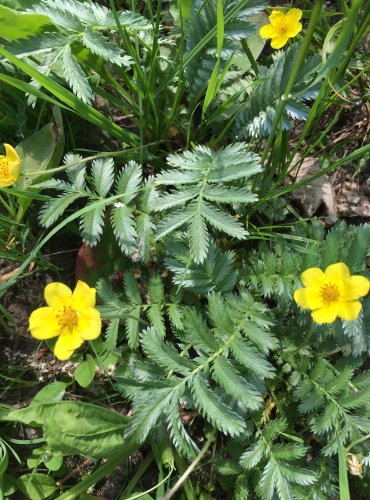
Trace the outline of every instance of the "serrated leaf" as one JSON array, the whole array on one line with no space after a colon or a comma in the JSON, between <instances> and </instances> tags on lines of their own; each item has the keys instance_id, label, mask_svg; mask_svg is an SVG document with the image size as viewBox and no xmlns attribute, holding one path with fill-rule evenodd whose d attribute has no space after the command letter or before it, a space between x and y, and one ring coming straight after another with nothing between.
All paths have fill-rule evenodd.
<instances>
[{"instance_id":1,"label":"serrated leaf","mask_svg":"<svg viewBox=\"0 0 370 500\"><path fill-rule=\"evenodd\" d=\"M154 238L155 224L154 224L151 216L147 214L142 214L137 217L136 221L137 237L138 251L142 261L148 262L150 258L150 252L151 248Z\"/></svg>"},{"instance_id":2,"label":"serrated leaf","mask_svg":"<svg viewBox=\"0 0 370 500\"><path fill-rule=\"evenodd\" d=\"M275 370L274 368L259 351L245 342L240 339L236 339L230 344L230 348L238 362L250 370L262 379L267 378L273 378Z\"/></svg>"},{"instance_id":3,"label":"serrated leaf","mask_svg":"<svg viewBox=\"0 0 370 500\"><path fill-rule=\"evenodd\" d=\"M105 206L100 206L86 212L81 218L80 225L81 235L84 242L91 246L95 246L100 239L103 231L104 220Z\"/></svg>"},{"instance_id":4,"label":"serrated leaf","mask_svg":"<svg viewBox=\"0 0 370 500\"><path fill-rule=\"evenodd\" d=\"M111 220L114 233L119 244L123 252L130 256L135 250L136 246L137 233L136 233L134 217L131 209L124 205L122 206L116 206L112 209L111 216Z\"/></svg>"},{"instance_id":5,"label":"serrated leaf","mask_svg":"<svg viewBox=\"0 0 370 500\"><path fill-rule=\"evenodd\" d=\"M172 344L164 341L160 338L154 329L147 329L142 332L141 337L141 344L144 351L151 361L169 371L177 372L187 376L195 367L193 363L189 359L180 356L178 352Z\"/></svg>"},{"instance_id":6,"label":"serrated leaf","mask_svg":"<svg viewBox=\"0 0 370 500\"><path fill-rule=\"evenodd\" d=\"M193 215L193 212L187 209L182 209L178 211L173 213L172 213L166 217L158 224L157 229L156 240L159 240L176 229L181 227L191 219Z\"/></svg>"},{"instance_id":7,"label":"serrated leaf","mask_svg":"<svg viewBox=\"0 0 370 500\"><path fill-rule=\"evenodd\" d=\"M244 239L248 234L241 223L235 220L231 215L220 210L206 203L202 204L202 214L207 221L213 226L217 229L236 238L240 239Z\"/></svg>"},{"instance_id":8,"label":"serrated leaf","mask_svg":"<svg viewBox=\"0 0 370 500\"><path fill-rule=\"evenodd\" d=\"M139 329L141 313L141 307L131 307L129 315L125 322L126 331L126 335L128 342L129 347L134 350L138 348L139 342Z\"/></svg>"},{"instance_id":9,"label":"serrated leaf","mask_svg":"<svg viewBox=\"0 0 370 500\"><path fill-rule=\"evenodd\" d=\"M185 429L179 409L178 393L175 394L169 406L166 419L171 440L178 451L183 455L189 459L194 459L199 452L199 450L197 446Z\"/></svg>"},{"instance_id":10,"label":"serrated leaf","mask_svg":"<svg viewBox=\"0 0 370 500\"><path fill-rule=\"evenodd\" d=\"M130 161L126 166L121 172L118 178L116 186L116 194L120 194L124 195L121 199L122 203L127 204L134 199L138 192L142 181L142 168L139 164L134 161Z\"/></svg>"},{"instance_id":11,"label":"serrated leaf","mask_svg":"<svg viewBox=\"0 0 370 500\"><path fill-rule=\"evenodd\" d=\"M62 56L62 60L63 74L67 82L68 82L76 96L84 102L90 104L94 97L93 93L86 77L76 59L72 53L70 45L67 45L63 50Z\"/></svg>"},{"instance_id":12,"label":"serrated leaf","mask_svg":"<svg viewBox=\"0 0 370 500\"><path fill-rule=\"evenodd\" d=\"M258 465L265 455L266 449L264 441L261 439L245 451L241 456L239 462L240 466L247 470L251 469Z\"/></svg>"},{"instance_id":13,"label":"serrated leaf","mask_svg":"<svg viewBox=\"0 0 370 500\"><path fill-rule=\"evenodd\" d=\"M83 12L83 2L76 2L72 0L44 0L39 4L33 5L30 11L46 15L51 19L54 24L75 32L83 32L83 26L79 18L81 14L81 8Z\"/></svg>"},{"instance_id":14,"label":"serrated leaf","mask_svg":"<svg viewBox=\"0 0 370 500\"><path fill-rule=\"evenodd\" d=\"M171 193L167 193L162 196L156 200L155 206L153 206L154 210L158 211L162 211L166 209L172 208L179 205L184 205L188 201L192 200L196 196L199 194L197 190L193 188L189 189L183 189L180 191L175 191Z\"/></svg>"},{"instance_id":15,"label":"serrated leaf","mask_svg":"<svg viewBox=\"0 0 370 500\"><path fill-rule=\"evenodd\" d=\"M203 190L203 194L204 198L211 201L215 201L219 203L252 203L258 200L258 196L250 192L247 188L243 188L228 186L207 185Z\"/></svg>"},{"instance_id":16,"label":"serrated leaf","mask_svg":"<svg viewBox=\"0 0 370 500\"><path fill-rule=\"evenodd\" d=\"M85 30L83 34L82 41L83 45L89 49L93 53L101 57L105 60L120 67L129 66L132 60L129 56L125 55L119 47L114 43L107 40L102 34L97 31Z\"/></svg>"},{"instance_id":17,"label":"serrated leaf","mask_svg":"<svg viewBox=\"0 0 370 500\"><path fill-rule=\"evenodd\" d=\"M245 381L245 380L233 365L223 356L218 356L212 366L212 376L225 391L238 401L245 409L255 410L261 407L263 400L261 395L252 385Z\"/></svg>"},{"instance_id":18,"label":"serrated leaf","mask_svg":"<svg viewBox=\"0 0 370 500\"><path fill-rule=\"evenodd\" d=\"M45 227L50 227L65 211L68 207L70 205L79 198L81 197L81 193L71 192L69 193L65 193L51 200L45 204L42 208L40 212L39 220L41 225Z\"/></svg>"},{"instance_id":19,"label":"serrated leaf","mask_svg":"<svg viewBox=\"0 0 370 500\"><path fill-rule=\"evenodd\" d=\"M59 49L70 43L70 38L60 33L42 33L24 38L22 38L13 42L6 47L8 51L20 58L30 55L36 55L52 51L59 48Z\"/></svg>"},{"instance_id":20,"label":"serrated leaf","mask_svg":"<svg viewBox=\"0 0 370 500\"><path fill-rule=\"evenodd\" d=\"M142 303L140 292L137 282L131 271L126 271L124 277L124 284L125 292L130 302L134 304L139 305Z\"/></svg>"},{"instance_id":21,"label":"serrated leaf","mask_svg":"<svg viewBox=\"0 0 370 500\"><path fill-rule=\"evenodd\" d=\"M150 323L155 329L160 337L164 338L166 335L166 331L162 307L160 304L153 304L148 307L147 311L147 315L150 321Z\"/></svg>"},{"instance_id":22,"label":"serrated leaf","mask_svg":"<svg viewBox=\"0 0 370 500\"><path fill-rule=\"evenodd\" d=\"M245 429L245 422L238 414L234 412L211 390L207 386L202 376L196 375L192 381L191 390L193 397L195 406L199 411L208 421L222 432L231 436L236 436L241 434Z\"/></svg>"},{"instance_id":23,"label":"serrated leaf","mask_svg":"<svg viewBox=\"0 0 370 500\"><path fill-rule=\"evenodd\" d=\"M135 440L140 444L144 441L149 433L155 425L160 417L168 407L173 398L174 392L174 388L172 387L170 382L168 382L168 386L151 392L145 403L141 404L135 405L134 409L133 416L126 428L125 436L128 438L135 436Z\"/></svg>"},{"instance_id":24,"label":"serrated leaf","mask_svg":"<svg viewBox=\"0 0 370 500\"><path fill-rule=\"evenodd\" d=\"M190 246L191 253L193 258L196 263L203 263L207 255L209 242L209 237L206 224L205 223L202 216L203 209L202 205L198 206L196 211L194 211L188 227L188 234Z\"/></svg>"},{"instance_id":25,"label":"serrated leaf","mask_svg":"<svg viewBox=\"0 0 370 500\"><path fill-rule=\"evenodd\" d=\"M184 312L184 328L187 341L193 344L195 348L206 353L213 353L218 350L219 347L214 337L209 330L204 320L199 312L193 308L187 308Z\"/></svg>"},{"instance_id":26,"label":"serrated leaf","mask_svg":"<svg viewBox=\"0 0 370 500\"><path fill-rule=\"evenodd\" d=\"M104 199L110 190L113 183L114 177L114 163L113 158L101 158L95 159L92 163L92 174L93 182L96 192Z\"/></svg>"},{"instance_id":27,"label":"serrated leaf","mask_svg":"<svg viewBox=\"0 0 370 500\"><path fill-rule=\"evenodd\" d=\"M109 321L109 323L105 332L105 339L104 344L106 348L110 351L113 351L117 346L117 341L120 321L119 318L114 318Z\"/></svg>"}]
</instances>

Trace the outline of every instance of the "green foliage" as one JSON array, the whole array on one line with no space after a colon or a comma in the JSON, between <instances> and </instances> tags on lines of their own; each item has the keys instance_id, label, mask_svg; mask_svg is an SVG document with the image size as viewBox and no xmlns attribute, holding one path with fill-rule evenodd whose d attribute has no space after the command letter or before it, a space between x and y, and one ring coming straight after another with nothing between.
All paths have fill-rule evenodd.
<instances>
[{"instance_id":1,"label":"green foliage","mask_svg":"<svg viewBox=\"0 0 370 500\"><path fill-rule=\"evenodd\" d=\"M101 494L100 482L135 451L135 468L120 494L124 499L138 496L205 498L316 500L367 493L369 483L370 379L368 367L370 315L370 297L361 298L362 310L357 320L318 325L292 298L304 269L346 262L352 274L369 277L370 225L341 222L328 229L319 220L305 221L290 204L288 193L296 187L285 181L296 159L326 151L325 172L351 162L365 162L369 149L365 144L340 157L338 140L329 135L335 124L339 127L352 95L358 96L359 106L366 96L363 83L366 64L361 51L353 52L367 32L364 0L340 4L342 11L320 13L320 2L304 8L303 31L277 53L258 35L259 27L268 22L262 0L186 0L179 2L102 2L67 0L14 1L21 13L0 9L5 21L0 80L0 127L8 144L25 137L16 148L22 159L20 180L1 191L0 227L8 233L0 237L6 267L0 278L0 294L22 278L21 284L43 277L39 256L47 247L48 271L59 281L65 281L72 268L58 270L46 244L59 237L81 235L91 255L110 264L96 270L97 307L102 319L102 336L75 353L73 380L47 384L24 409L0 405L0 417L5 430L0 437L0 496L50 497L60 495L61 500ZM9 366L1 376L1 395L25 383L16 366ZM71 486L68 454L90 459L76 485ZM5 297L0 326L11 335L18 327L10 313L15 293ZM28 452L19 475L17 448L27 442ZM69 153L62 167L58 167L65 139L68 148L91 156ZM25 441L24 427L39 427L40 438ZM295 127L294 145L288 133L297 120L307 120L303 127ZM32 287L30 301L38 301L38 286ZM63 374L71 365L54 364ZM49 105L54 106L54 118L49 124ZM86 122L97 126L97 130L85 130ZM146 476L156 486L147 491ZM115 11L119 3L132 11ZM25 207L34 202L24 221Z\"/></svg>"},{"instance_id":2,"label":"green foliage","mask_svg":"<svg viewBox=\"0 0 370 500\"><path fill-rule=\"evenodd\" d=\"M155 210L160 211L171 210L158 225L157 232L157 240L186 225L191 255L196 264L203 263L207 256L209 245L209 234L208 225L235 238L242 239L248 234L241 223L236 220L227 212L219 208L219 205L238 203L252 203L257 200L257 196L251 192L251 186L248 180L260 171L257 157L251 153L247 152L245 143L237 143L215 152L203 146L197 146L192 152L188 151L182 154L171 155L167 160L172 169L163 172L156 177L156 185L176 186L174 190L164 194L156 201Z\"/></svg>"},{"instance_id":3,"label":"green foliage","mask_svg":"<svg viewBox=\"0 0 370 500\"><path fill-rule=\"evenodd\" d=\"M165 342L154 328L144 330L140 337L140 344L145 357L142 361L135 356L131 360L125 377L118 377L118 388L129 398L134 400L134 416L127 428L127 437L134 436L141 442L145 439L153 426L158 425L167 427L174 445L188 456L192 456L195 447L184 428L180 418L179 407L186 401L185 406L197 409L202 417L221 431L231 436L240 435L245 429L244 415L261 408L262 398L260 385L266 377L272 377L274 370L266 358L268 352L277 347L276 341L269 332L271 323L266 315L267 311L263 305L255 302L249 294L238 296L209 295L209 305L207 313L204 318L193 306L184 309L178 342ZM197 351L198 357L190 359L187 347L179 352L183 342ZM157 299L162 299L162 288L156 283ZM162 369L157 373L152 370L153 365ZM223 322L218 321L221 313L223 317ZM177 327L171 332L176 335ZM138 369L141 374L138 381Z\"/></svg>"},{"instance_id":4,"label":"green foliage","mask_svg":"<svg viewBox=\"0 0 370 500\"><path fill-rule=\"evenodd\" d=\"M116 239L122 251L133 259L147 260L149 256L149 250L153 236L153 225L150 214L144 212L148 204L147 200L148 194L142 197L141 203L142 213L141 217L145 216L147 227L145 233L134 218L134 212L135 206L133 201L139 194L142 177L142 168L133 160L118 172L115 185L114 195L109 196L115 177L114 163L112 158L99 158L92 161L91 176L86 184L86 165L81 157L70 154L65 157L65 166L71 165L72 169L68 171L69 182L54 179L40 183L36 187L46 189L55 189L63 193L58 196L49 200L40 211L40 221L43 226L49 227L60 218L71 205L78 200L87 199L86 210L80 220L81 234L84 242L90 246L95 246L101 239L105 224L110 221ZM150 190L151 186L146 182L145 190ZM111 206L108 213L106 208L107 204Z\"/></svg>"},{"instance_id":5,"label":"green foliage","mask_svg":"<svg viewBox=\"0 0 370 500\"><path fill-rule=\"evenodd\" d=\"M78 98L87 103L91 103L94 96L85 70L76 57L77 53L75 49L76 45L81 44L106 62L122 67L126 67L132 64L132 59L115 43L108 38L109 32L117 29L113 12L103 6L93 2L84 2L72 0L47 0L31 7L28 12L48 16L58 31L49 33L41 33L17 40L8 46L9 51L21 58L34 56L39 59L39 68L45 67L48 76L52 77L53 73L57 74L59 78L64 78ZM120 25L131 32L150 29L149 22L142 16L136 13L128 11L122 11L117 14Z\"/></svg>"},{"instance_id":6,"label":"green foliage","mask_svg":"<svg viewBox=\"0 0 370 500\"><path fill-rule=\"evenodd\" d=\"M43 428L44 436L51 451L64 455L72 455L77 453L92 458L108 457L124 446L123 430L127 424L127 417L122 416L117 413L99 406L87 403L69 401L49 402L50 403L33 401L29 407L10 412L7 419Z\"/></svg>"},{"instance_id":7,"label":"green foliage","mask_svg":"<svg viewBox=\"0 0 370 500\"><path fill-rule=\"evenodd\" d=\"M269 67L259 66L259 78L248 97L247 101L238 114L235 122L234 133L241 139L245 139L250 136L254 137L267 136L270 132L275 116L279 100L284 93L289 78L295 65L300 48L299 44L294 44L285 51L279 52L274 61ZM289 130L291 126L290 119L306 120L310 109L304 104L304 100L312 99L317 94L317 88L304 92L305 88L318 70L320 63L320 58L316 54L307 60L297 76L292 95L286 103L282 124L284 130ZM294 93L300 94L299 98L294 98Z\"/></svg>"},{"instance_id":8,"label":"green foliage","mask_svg":"<svg viewBox=\"0 0 370 500\"><path fill-rule=\"evenodd\" d=\"M190 101L195 104L204 92L217 61L217 47L216 30L213 37L209 36L216 27L217 23L217 0L204 1L196 0L193 5L189 19L185 26L186 42L186 55L196 52L186 66L186 76L189 87ZM256 33L256 26L249 18L264 8L266 2L258 0L249 0L243 3L235 0L224 0L224 36L221 54L221 63L219 69L219 74L223 71L227 64L242 53L240 41Z\"/></svg>"}]
</instances>

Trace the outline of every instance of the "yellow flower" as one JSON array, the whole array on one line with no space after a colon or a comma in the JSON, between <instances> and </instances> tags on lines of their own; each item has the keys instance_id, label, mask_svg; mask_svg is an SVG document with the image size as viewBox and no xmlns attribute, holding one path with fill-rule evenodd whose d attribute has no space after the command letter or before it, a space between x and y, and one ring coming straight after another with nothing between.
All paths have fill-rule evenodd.
<instances>
[{"instance_id":1,"label":"yellow flower","mask_svg":"<svg viewBox=\"0 0 370 500\"><path fill-rule=\"evenodd\" d=\"M301 280L305 288L300 288L294 292L294 299L297 304L303 308L311 309L312 319L317 323L332 323L338 317L344 320L349 321L357 319L362 307L361 303L358 299L366 295L369 291L370 283L368 279L362 276L351 276L348 267L343 263L337 263L327 267L324 273L320 268L310 268L303 272L301 276Z\"/></svg>"},{"instance_id":2,"label":"yellow flower","mask_svg":"<svg viewBox=\"0 0 370 500\"><path fill-rule=\"evenodd\" d=\"M7 187L11 185L16 182L19 176L21 160L15 150L12 146L8 144L4 144L6 155L0 155L0 187Z\"/></svg>"},{"instance_id":3,"label":"yellow flower","mask_svg":"<svg viewBox=\"0 0 370 500\"><path fill-rule=\"evenodd\" d=\"M270 24L265 25L260 28L260 36L264 38L271 38L271 47L275 49L279 49L287 43L288 39L296 36L302 29L302 25L299 21L302 16L302 10L295 8L290 10L285 14L279 11L273 10L271 15L269 16Z\"/></svg>"},{"instance_id":4,"label":"yellow flower","mask_svg":"<svg viewBox=\"0 0 370 500\"><path fill-rule=\"evenodd\" d=\"M95 308L96 296L96 292L95 288L90 288L84 281L78 281L73 294L70 288L62 283L57 282L49 284L45 287L44 296L49 307L42 307L32 312L29 321L29 329L33 337L39 340L45 340L58 336L54 351L55 356L60 360L66 360L71 357L75 349L79 348L85 340L92 340L97 338L101 332L101 320L99 311Z\"/></svg>"}]
</instances>

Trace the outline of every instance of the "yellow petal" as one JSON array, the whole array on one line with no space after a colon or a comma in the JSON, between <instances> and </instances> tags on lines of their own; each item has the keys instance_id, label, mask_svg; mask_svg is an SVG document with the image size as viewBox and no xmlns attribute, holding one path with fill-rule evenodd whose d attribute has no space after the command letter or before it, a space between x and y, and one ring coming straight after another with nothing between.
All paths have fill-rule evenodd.
<instances>
[{"instance_id":1,"label":"yellow petal","mask_svg":"<svg viewBox=\"0 0 370 500\"><path fill-rule=\"evenodd\" d=\"M94 308L85 309L80 313L78 321L78 332L81 338L85 340L91 340L95 339L100 336L101 330L101 319L100 314L98 310Z\"/></svg>"},{"instance_id":2,"label":"yellow petal","mask_svg":"<svg viewBox=\"0 0 370 500\"><path fill-rule=\"evenodd\" d=\"M313 286L319 286L324 280L325 276L322 270L318 268L309 268L301 274L301 280L304 286L308 287Z\"/></svg>"},{"instance_id":3,"label":"yellow petal","mask_svg":"<svg viewBox=\"0 0 370 500\"><path fill-rule=\"evenodd\" d=\"M55 282L49 284L45 287L44 294L45 299L48 305L57 308L59 308L69 304L72 296L72 292L70 288L64 284L59 282Z\"/></svg>"},{"instance_id":4,"label":"yellow petal","mask_svg":"<svg viewBox=\"0 0 370 500\"><path fill-rule=\"evenodd\" d=\"M352 301L364 296L369 292L370 284L369 280L366 277L354 275L349 278L344 280L343 285L343 298L347 301Z\"/></svg>"},{"instance_id":5,"label":"yellow petal","mask_svg":"<svg viewBox=\"0 0 370 500\"><path fill-rule=\"evenodd\" d=\"M350 277L350 273L348 268L345 264L340 262L340 263L333 264L327 267L325 271L325 273L326 277L333 281L337 283L339 282L340 283L344 280L349 278Z\"/></svg>"},{"instance_id":6,"label":"yellow petal","mask_svg":"<svg viewBox=\"0 0 370 500\"><path fill-rule=\"evenodd\" d=\"M20 164L21 162L21 160L19 156L16 151L11 145L4 143L5 153L6 151L6 157L9 163L16 163Z\"/></svg>"},{"instance_id":7,"label":"yellow petal","mask_svg":"<svg viewBox=\"0 0 370 500\"><path fill-rule=\"evenodd\" d=\"M282 34L274 38L272 38L271 43L271 47L275 49L279 49L283 47L287 42L288 41L288 37L287 34L282 35Z\"/></svg>"},{"instance_id":8,"label":"yellow petal","mask_svg":"<svg viewBox=\"0 0 370 500\"><path fill-rule=\"evenodd\" d=\"M285 20L285 15L283 12L275 10L274 9L269 17L269 20L271 24L278 24Z\"/></svg>"},{"instance_id":9,"label":"yellow petal","mask_svg":"<svg viewBox=\"0 0 370 500\"><path fill-rule=\"evenodd\" d=\"M317 323L330 323L334 322L338 315L338 303L337 301L329 304L321 308L311 312L312 319Z\"/></svg>"},{"instance_id":10,"label":"yellow petal","mask_svg":"<svg viewBox=\"0 0 370 500\"><path fill-rule=\"evenodd\" d=\"M10 176L14 179L13 182L13 183L17 181L20 173L20 163L10 163L9 161L8 167Z\"/></svg>"},{"instance_id":11,"label":"yellow petal","mask_svg":"<svg viewBox=\"0 0 370 500\"><path fill-rule=\"evenodd\" d=\"M91 288L84 282L79 280L76 285L75 289L73 293L72 302L73 307L77 310L80 311L94 307L96 302L96 288Z\"/></svg>"},{"instance_id":12,"label":"yellow petal","mask_svg":"<svg viewBox=\"0 0 370 500\"><path fill-rule=\"evenodd\" d=\"M316 309L323 307L323 303L319 287L309 287L307 288L303 288L299 289L294 292L294 299L297 304L303 308Z\"/></svg>"},{"instance_id":13,"label":"yellow petal","mask_svg":"<svg viewBox=\"0 0 370 500\"><path fill-rule=\"evenodd\" d=\"M287 12L286 17L287 24L291 24L296 23L301 19L303 13L300 9L296 8L292 8L294 9L291 9Z\"/></svg>"},{"instance_id":14,"label":"yellow petal","mask_svg":"<svg viewBox=\"0 0 370 500\"><path fill-rule=\"evenodd\" d=\"M360 302L358 301L344 302L346 301L340 301L338 307L338 316L342 319L347 321L351 321L357 319L361 310L362 306Z\"/></svg>"},{"instance_id":15,"label":"yellow petal","mask_svg":"<svg viewBox=\"0 0 370 500\"><path fill-rule=\"evenodd\" d=\"M272 38L276 33L276 29L270 24L268 24L261 27L259 33L262 38Z\"/></svg>"},{"instance_id":16,"label":"yellow petal","mask_svg":"<svg viewBox=\"0 0 370 500\"><path fill-rule=\"evenodd\" d=\"M52 338L58 335L60 329L57 317L54 308L50 307L42 307L32 312L29 319L29 329L33 337L39 340L43 340Z\"/></svg>"},{"instance_id":17,"label":"yellow petal","mask_svg":"<svg viewBox=\"0 0 370 500\"><path fill-rule=\"evenodd\" d=\"M83 341L78 335L74 334L63 334L59 336L59 337L55 345L54 354L59 360L63 361L69 359L72 355L75 349L79 348L82 345Z\"/></svg>"},{"instance_id":18,"label":"yellow petal","mask_svg":"<svg viewBox=\"0 0 370 500\"><path fill-rule=\"evenodd\" d=\"M16 178L14 177L2 177L0 174L0 187L8 187L12 185L16 180Z\"/></svg>"},{"instance_id":19,"label":"yellow petal","mask_svg":"<svg viewBox=\"0 0 370 500\"><path fill-rule=\"evenodd\" d=\"M287 29L286 33L289 38L295 37L302 29L302 24L300 23L293 23L295 24L288 25L288 29Z\"/></svg>"}]
</instances>

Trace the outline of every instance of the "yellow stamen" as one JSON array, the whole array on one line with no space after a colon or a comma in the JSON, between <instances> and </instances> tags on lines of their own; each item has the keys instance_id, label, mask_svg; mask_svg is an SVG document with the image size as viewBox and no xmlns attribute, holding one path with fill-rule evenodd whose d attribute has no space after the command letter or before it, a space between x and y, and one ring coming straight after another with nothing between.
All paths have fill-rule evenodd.
<instances>
[{"instance_id":1,"label":"yellow stamen","mask_svg":"<svg viewBox=\"0 0 370 500\"><path fill-rule=\"evenodd\" d=\"M329 283L331 284L326 284L321 287L321 292L322 300L326 303L334 302L335 301L339 298L340 294L339 290L336 284L333 284Z\"/></svg>"},{"instance_id":2,"label":"yellow stamen","mask_svg":"<svg viewBox=\"0 0 370 500\"><path fill-rule=\"evenodd\" d=\"M2 158L4 159L0 159L0 177L9 178L10 175L8 162L6 158Z\"/></svg>"},{"instance_id":3,"label":"yellow stamen","mask_svg":"<svg viewBox=\"0 0 370 500\"><path fill-rule=\"evenodd\" d=\"M77 327L78 321L78 313L75 309L70 306L64 306L64 307L61 313L57 315L58 318L58 322L62 331L63 332L70 333Z\"/></svg>"}]
</instances>

